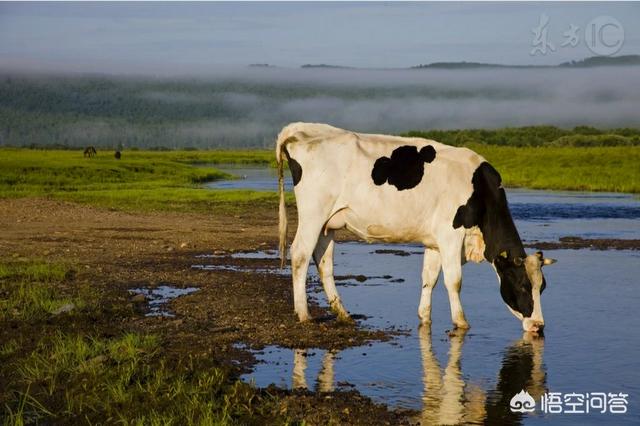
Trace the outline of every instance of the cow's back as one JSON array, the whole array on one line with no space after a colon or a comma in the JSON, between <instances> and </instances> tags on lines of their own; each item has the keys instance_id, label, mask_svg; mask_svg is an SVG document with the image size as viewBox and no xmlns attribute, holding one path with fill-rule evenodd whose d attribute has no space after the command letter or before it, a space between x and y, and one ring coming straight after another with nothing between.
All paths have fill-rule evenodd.
<instances>
[{"instance_id":1,"label":"cow's back","mask_svg":"<svg viewBox=\"0 0 640 426\"><path fill-rule=\"evenodd\" d=\"M300 168L295 191L298 204L310 199L332 204L332 213L348 208L351 215L350 220L361 222L360 237L373 240L424 241L420 234L434 234L443 223L451 224L457 209L467 201L474 189L471 182L474 171L485 159L468 149L449 146L432 140L385 135L356 133L323 124L295 123L284 128L279 137L279 146L283 145L292 162ZM390 170L398 172L401 177L385 176L384 165ZM403 237L396 239L386 237L400 229ZM432 151L429 145L434 150L427 159L420 153ZM414 158L430 160L419 165ZM412 167L417 168L415 173L404 173Z\"/></svg>"}]
</instances>

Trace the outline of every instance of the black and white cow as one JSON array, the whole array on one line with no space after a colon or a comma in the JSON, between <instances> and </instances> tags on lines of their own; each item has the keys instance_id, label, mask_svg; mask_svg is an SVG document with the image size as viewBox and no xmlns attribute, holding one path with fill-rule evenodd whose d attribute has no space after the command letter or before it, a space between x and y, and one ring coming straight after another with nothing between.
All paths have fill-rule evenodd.
<instances>
[{"instance_id":1,"label":"black and white cow","mask_svg":"<svg viewBox=\"0 0 640 426\"><path fill-rule=\"evenodd\" d=\"M284 196L283 163L286 158L292 174L298 213L298 228L291 247L294 305L300 321L309 320L305 285L309 261L313 257L332 310L343 320L350 319L338 295L333 276L334 231L345 228L368 242L422 243L426 247L422 275L422 290L418 313L422 323L430 323L431 309L431 295L441 269L448 293L453 324L460 328L468 328L460 299L462 265L468 260L479 262L486 260L492 264L498 275L501 296L513 314L521 320L524 330L538 332L544 325L540 296L546 284L540 267L555 262L543 257L541 252L527 256L509 210L500 175L484 158L469 149L450 146L426 139L355 133L323 124L293 123L283 129L277 138L276 152L279 174L279 230L281 263L285 263L287 223Z\"/></svg>"}]
</instances>

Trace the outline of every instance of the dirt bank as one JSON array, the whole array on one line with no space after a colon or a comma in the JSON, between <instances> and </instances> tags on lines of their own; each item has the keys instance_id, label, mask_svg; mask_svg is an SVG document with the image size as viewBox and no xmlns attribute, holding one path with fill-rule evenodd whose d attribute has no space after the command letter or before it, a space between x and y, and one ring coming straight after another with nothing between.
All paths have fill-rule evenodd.
<instances>
[{"instance_id":1,"label":"dirt bank","mask_svg":"<svg viewBox=\"0 0 640 426\"><path fill-rule=\"evenodd\" d=\"M525 247L537 248L541 250L574 249L584 249L607 250L613 249L618 250L640 250L640 240L636 239L586 239L575 236L565 236L556 241L544 242L546 241L532 241L525 243Z\"/></svg>"},{"instance_id":2,"label":"dirt bank","mask_svg":"<svg viewBox=\"0 0 640 426\"><path fill-rule=\"evenodd\" d=\"M290 279L285 276L263 273L199 270L192 267L203 254L219 254L276 247L276 211L256 208L242 215L230 216L166 213L127 213L44 199L0 200L0 258L13 261L40 260L72 264L75 272L65 292L82 283L91 286L102 312L89 323L70 320L61 315L37 327L14 321L0 332L2 342L27 334L53 333L60 328L101 335L111 335L126 331L141 331L162 336L162 349L168 358L185 359L192 357L207 359L214 365L230 369L236 377L250 369L255 360L249 348L259 348L268 345L295 347L343 348L391 338L391 333L337 322L331 314L311 299L311 313L317 320L309 324L299 324L293 312ZM294 418L317 424L330 417L342 423L367 424L373 417L384 423L404 423L406 414L390 411L355 392L337 392L327 395L296 391L273 390L280 398L284 411ZM161 285L199 288L196 292L176 299L168 305L175 317L147 317L148 304L129 290L136 288L153 288ZM224 263L240 266L254 261L224 257ZM277 261L258 260L273 268Z\"/></svg>"}]
</instances>

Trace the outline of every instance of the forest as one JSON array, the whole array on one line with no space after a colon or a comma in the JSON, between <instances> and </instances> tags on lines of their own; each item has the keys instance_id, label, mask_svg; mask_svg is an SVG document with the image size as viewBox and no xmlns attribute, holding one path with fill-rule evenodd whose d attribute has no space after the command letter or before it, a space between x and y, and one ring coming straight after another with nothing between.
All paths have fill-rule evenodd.
<instances>
[{"instance_id":1,"label":"forest","mask_svg":"<svg viewBox=\"0 0 640 426\"><path fill-rule=\"evenodd\" d=\"M636 146L640 140L638 117L632 106L638 95L636 88L627 85L634 67L611 68L595 88L589 82L601 75L599 70L479 70L475 71L407 70L386 71L337 69L291 69L246 67L238 72L207 77L157 77L93 75L49 75L0 73L0 146L70 148L92 145L108 149L199 149L270 148L280 128L291 121L319 121L362 132L402 134L432 138L448 144L459 145L471 143L520 146ZM562 79L572 77L569 86Z\"/></svg>"}]
</instances>

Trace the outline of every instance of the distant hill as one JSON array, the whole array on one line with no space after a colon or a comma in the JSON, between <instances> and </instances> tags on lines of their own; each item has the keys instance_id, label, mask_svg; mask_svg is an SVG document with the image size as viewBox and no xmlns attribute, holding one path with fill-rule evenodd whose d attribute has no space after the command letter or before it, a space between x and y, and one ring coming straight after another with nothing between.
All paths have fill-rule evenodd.
<instances>
[{"instance_id":1,"label":"distant hill","mask_svg":"<svg viewBox=\"0 0 640 426\"><path fill-rule=\"evenodd\" d=\"M625 55L623 56L610 57L598 56L590 57L580 61L572 61L559 64L558 67L587 67L610 66L619 66L640 65L640 55Z\"/></svg>"},{"instance_id":2,"label":"distant hill","mask_svg":"<svg viewBox=\"0 0 640 426\"><path fill-rule=\"evenodd\" d=\"M515 65L495 64L491 63L469 62L464 61L460 62L438 62L426 64L421 64L410 68L415 69L422 69L426 68L435 69L459 69L492 68L538 68L543 66L525 65Z\"/></svg>"},{"instance_id":3,"label":"distant hill","mask_svg":"<svg viewBox=\"0 0 640 426\"><path fill-rule=\"evenodd\" d=\"M470 62L463 61L461 62L438 62L426 64L421 64L410 68L415 69L466 69L489 68L584 68L604 66L631 66L640 65L640 55L625 55L612 57L600 56L589 57L580 61L574 61L566 62L556 65L516 65Z\"/></svg>"},{"instance_id":4,"label":"distant hill","mask_svg":"<svg viewBox=\"0 0 640 426\"><path fill-rule=\"evenodd\" d=\"M416 65L408 68L411 69L452 69L456 70L465 69L487 69L492 68L515 69L532 69L555 68L586 68L606 66L636 66L640 65L640 55L624 55L615 57L599 56L595 56L586 58L582 60L565 62L555 65L535 65L531 64L525 65L504 64L460 61L458 62L436 62ZM364 68L340 65L324 64L325 63L313 64L308 63L301 66L300 68L307 69L313 68L318 69L377 69L381 70L388 69L404 69L402 68ZM277 65L259 63L249 64L249 67L256 68L273 68Z\"/></svg>"},{"instance_id":5,"label":"distant hill","mask_svg":"<svg viewBox=\"0 0 640 426\"><path fill-rule=\"evenodd\" d=\"M300 67L302 68L316 68L335 69L350 69L354 67L352 67L335 65L323 64L305 64Z\"/></svg>"}]
</instances>

